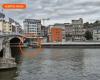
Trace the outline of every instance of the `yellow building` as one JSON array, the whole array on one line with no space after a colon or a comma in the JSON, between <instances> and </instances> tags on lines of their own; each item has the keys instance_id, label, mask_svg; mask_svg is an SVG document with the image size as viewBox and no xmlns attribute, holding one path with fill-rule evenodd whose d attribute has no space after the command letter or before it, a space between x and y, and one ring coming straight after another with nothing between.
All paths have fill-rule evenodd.
<instances>
[{"instance_id":1,"label":"yellow building","mask_svg":"<svg viewBox=\"0 0 100 80\"><path fill-rule=\"evenodd\" d=\"M0 20L0 33L6 33L4 34L13 33L22 33L21 24L20 26L17 22L16 25L14 22L12 23L8 21L4 20Z\"/></svg>"},{"instance_id":2,"label":"yellow building","mask_svg":"<svg viewBox=\"0 0 100 80\"><path fill-rule=\"evenodd\" d=\"M9 22L4 20L0 20L0 32L7 33L11 33L12 31L12 26Z\"/></svg>"},{"instance_id":3,"label":"yellow building","mask_svg":"<svg viewBox=\"0 0 100 80\"><path fill-rule=\"evenodd\" d=\"M3 31L6 33L11 33L12 32L12 28L10 23L6 21L4 23Z\"/></svg>"},{"instance_id":4,"label":"yellow building","mask_svg":"<svg viewBox=\"0 0 100 80\"><path fill-rule=\"evenodd\" d=\"M3 31L4 26L3 28L4 25L4 21L2 20L0 20L0 32L4 32Z\"/></svg>"}]
</instances>

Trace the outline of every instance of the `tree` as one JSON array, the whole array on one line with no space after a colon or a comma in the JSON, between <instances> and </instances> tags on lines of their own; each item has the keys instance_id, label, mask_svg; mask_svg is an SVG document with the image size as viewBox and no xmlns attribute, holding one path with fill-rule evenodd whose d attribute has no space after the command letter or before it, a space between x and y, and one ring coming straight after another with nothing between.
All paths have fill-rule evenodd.
<instances>
[{"instance_id":1,"label":"tree","mask_svg":"<svg viewBox=\"0 0 100 80\"><path fill-rule=\"evenodd\" d=\"M90 26L89 22L85 22L87 23L84 23L84 28L89 28L89 24Z\"/></svg>"},{"instance_id":2,"label":"tree","mask_svg":"<svg viewBox=\"0 0 100 80\"><path fill-rule=\"evenodd\" d=\"M85 32L85 36L86 40L92 40L93 38L93 37L92 33L88 30Z\"/></svg>"},{"instance_id":3,"label":"tree","mask_svg":"<svg viewBox=\"0 0 100 80\"><path fill-rule=\"evenodd\" d=\"M85 29L89 28L93 28L94 27L94 23L91 23L88 22L84 23L84 28L87 28Z\"/></svg>"},{"instance_id":4,"label":"tree","mask_svg":"<svg viewBox=\"0 0 100 80\"><path fill-rule=\"evenodd\" d=\"M94 26L100 26L100 20L99 22L98 20L94 22L93 25Z\"/></svg>"}]
</instances>

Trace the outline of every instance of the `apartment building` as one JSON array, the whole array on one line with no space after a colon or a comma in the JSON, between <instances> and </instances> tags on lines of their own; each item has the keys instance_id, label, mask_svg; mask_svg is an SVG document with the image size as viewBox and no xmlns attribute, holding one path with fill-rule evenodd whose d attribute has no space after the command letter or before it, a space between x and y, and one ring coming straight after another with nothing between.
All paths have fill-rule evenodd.
<instances>
[{"instance_id":1,"label":"apartment building","mask_svg":"<svg viewBox=\"0 0 100 80\"><path fill-rule=\"evenodd\" d=\"M12 27L10 23L8 21L4 21L3 26L3 32L6 33L11 33L12 31Z\"/></svg>"},{"instance_id":2,"label":"apartment building","mask_svg":"<svg viewBox=\"0 0 100 80\"><path fill-rule=\"evenodd\" d=\"M66 41L71 40L72 40L72 36L73 28L72 24L68 23L65 23L65 37Z\"/></svg>"},{"instance_id":3,"label":"apartment building","mask_svg":"<svg viewBox=\"0 0 100 80\"><path fill-rule=\"evenodd\" d=\"M54 42L62 42L63 38L62 30L63 29L54 27L50 29L50 34L52 35L49 35L49 41Z\"/></svg>"},{"instance_id":4,"label":"apartment building","mask_svg":"<svg viewBox=\"0 0 100 80\"><path fill-rule=\"evenodd\" d=\"M93 31L93 40L96 41L100 41L100 26L98 26L94 28Z\"/></svg>"},{"instance_id":5,"label":"apartment building","mask_svg":"<svg viewBox=\"0 0 100 80\"><path fill-rule=\"evenodd\" d=\"M76 40L81 41L85 40L84 34L85 32L83 24L83 19L81 18L78 20L72 20L72 25L73 29L72 36L72 40Z\"/></svg>"},{"instance_id":6,"label":"apartment building","mask_svg":"<svg viewBox=\"0 0 100 80\"><path fill-rule=\"evenodd\" d=\"M24 33L26 34L33 33L34 36L41 36L41 20L33 19L26 19L23 21L24 29Z\"/></svg>"}]
</instances>

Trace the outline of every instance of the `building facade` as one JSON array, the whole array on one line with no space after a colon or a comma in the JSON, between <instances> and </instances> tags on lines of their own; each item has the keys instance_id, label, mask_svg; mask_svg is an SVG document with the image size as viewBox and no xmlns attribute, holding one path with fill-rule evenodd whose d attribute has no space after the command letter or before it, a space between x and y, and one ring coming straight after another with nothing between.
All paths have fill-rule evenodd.
<instances>
[{"instance_id":1,"label":"building facade","mask_svg":"<svg viewBox=\"0 0 100 80\"><path fill-rule=\"evenodd\" d=\"M4 25L4 20L0 20L0 33L4 32L4 28L5 24Z\"/></svg>"},{"instance_id":2,"label":"building facade","mask_svg":"<svg viewBox=\"0 0 100 80\"><path fill-rule=\"evenodd\" d=\"M22 27L20 24L11 18L5 18L5 14L4 13L0 13L0 33L7 34L14 34L12 33L16 34L14 33L18 34L23 32ZM8 20L7 21L7 19L8 19Z\"/></svg>"},{"instance_id":3,"label":"building facade","mask_svg":"<svg viewBox=\"0 0 100 80\"><path fill-rule=\"evenodd\" d=\"M99 26L95 28L93 30L93 41L100 41L100 26Z\"/></svg>"},{"instance_id":4,"label":"building facade","mask_svg":"<svg viewBox=\"0 0 100 80\"><path fill-rule=\"evenodd\" d=\"M36 36L41 36L41 20L31 19L25 19L23 22L24 28L24 32L25 34L32 33Z\"/></svg>"},{"instance_id":5,"label":"building facade","mask_svg":"<svg viewBox=\"0 0 100 80\"><path fill-rule=\"evenodd\" d=\"M63 38L62 30L63 29L54 27L50 29L50 34L52 35L49 35L49 41L54 42L62 42Z\"/></svg>"},{"instance_id":6,"label":"building facade","mask_svg":"<svg viewBox=\"0 0 100 80\"><path fill-rule=\"evenodd\" d=\"M65 41L65 23L57 23L53 25L55 26L53 27L60 28L62 29L63 41Z\"/></svg>"},{"instance_id":7,"label":"building facade","mask_svg":"<svg viewBox=\"0 0 100 80\"><path fill-rule=\"evenodd\" d=\"M72 40L72 34L73 28L72 24L68 23L66 23L65 26L65 35L66 39L65 37L66 41Z\"/></svg>"},{"instance_id":8,"label":"building facade","mask_svg":"<svg viewBox=\"0 0 100 80\"><path fill-rule=\"evenodd\" d=\"M42 24L41 29L41 35L42 37L46 37L46 26L43 26Z\"/></svg>"},{"instance_id":9,"label":"building facade","mask_svg":"<svg viewBox=\"0 0 100 80\"><path fill-rule=\"evenodd\" d=\"M78 20L72 20L72 25L73 29L72 36L72 41L76 40L80 41L84 41L85 39L84 34L85 32L83 24L83 19L81 18Z\"/></svg>"},{"instance_id":10,"label":"building facade","mask_svg":"<svg viewBox=\"0 0 100 80\"><path fill-rule=\"evenodd\" d=\"M3 32L6 33L12 33L12 29L11 25L8 21L4 21L3 25L4 23L3 30L4 28Z\"/></svg>"}]
</instances>

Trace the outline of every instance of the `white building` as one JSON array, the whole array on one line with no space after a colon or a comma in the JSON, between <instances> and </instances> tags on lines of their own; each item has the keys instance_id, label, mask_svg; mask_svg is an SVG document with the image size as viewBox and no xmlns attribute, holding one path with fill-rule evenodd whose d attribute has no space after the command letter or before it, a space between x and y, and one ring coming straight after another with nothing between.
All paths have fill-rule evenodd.
<instances>
[{"instance_id":1,"label":"white building","mask_svg":"<svg viewBox=\"0 0 100 80\"><path fill-rule=\"evenodd\" d=\"M72 20L73 31L72 36L72 40L76 40L81 41L85 40L85 39L84 35L85 31L83 27L84 27L83 24L83 19L81 18L78 20Z\"/></svg>"},{"instance_id":2,"label":"white building","mask_svg":"<svg viewBox=\"0 0 100 80\"><path fill-rule=\"evenodd\" d=\"M37 36L41 36L41 20L31 19L26 19L23 21L24 27L24 31L27 35L27 33L32 33Z\"/></svg>"},{"instance_id":3,"label":"white building","mask_svg":"<svg viewBox=\"0 0 100 80\"><path fill-rule=\"evenodd\" d=\"M93 40L96 41L100 41L100 26L94 29L93 30Z\"/></svg>"}]
</instances>

